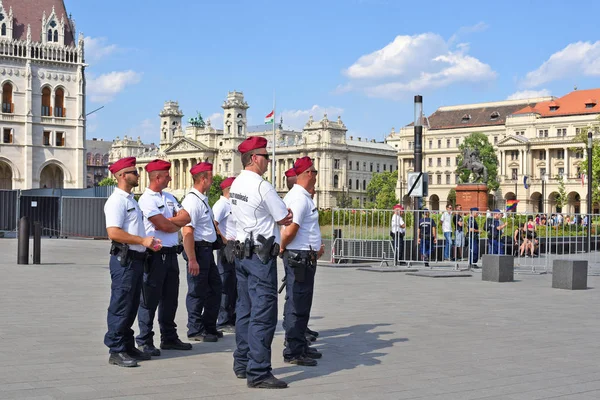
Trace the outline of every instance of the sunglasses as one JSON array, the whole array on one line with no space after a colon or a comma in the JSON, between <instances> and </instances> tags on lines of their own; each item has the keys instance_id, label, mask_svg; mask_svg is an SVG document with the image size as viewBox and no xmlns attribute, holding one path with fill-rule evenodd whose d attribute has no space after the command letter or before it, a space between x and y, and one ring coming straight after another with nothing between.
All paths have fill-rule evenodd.
<instances>
[{"instance_id":1,"label":"sunglasses","mask_svg":"<svg viewBox=\"0 0 600 400\"><path fill-rule=\"evenodd\" d=\"M318 173L318 171L316 170L308 170L305 172L313 173L311 174L317 175Z\"/></svg>"},{"instance_id":2,"label":"sunglasses","mask_svg":"<svg viewBox=\"0 0 600 400\"><path fill-rule=\"evenodd\" d=\"M269 154L268 153L266 154L257 154L259 153L255 154L257 156L261 156L265 158L267 160L271 159L270 158Z\"/></svg>"},{"instance_id":3,"label":"sunglasses","mask_svg":"<svg viewBox=\"0 0 600 400\"><path fill-rule=\"evenodd\" d=\"M123 175L129 174L132 174L136 176L139 176L139 174L137 170L134 170L130 171L125 171L124 170Z\"/></svg>"}]
</instances>

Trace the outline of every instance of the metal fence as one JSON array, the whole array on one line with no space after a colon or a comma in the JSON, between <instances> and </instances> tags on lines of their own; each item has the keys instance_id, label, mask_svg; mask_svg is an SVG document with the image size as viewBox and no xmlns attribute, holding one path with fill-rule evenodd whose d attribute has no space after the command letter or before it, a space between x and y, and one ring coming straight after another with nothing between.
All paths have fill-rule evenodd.
<instances>
[{"instance_id":1,"label":"metal fence","mask_svg":"<svg viewBox=\"0 0 600 400\"><path fill-rule=\"evenodd\" d=\"M588 225L588 214L569 214L551 213L545 214L454 211L449 214L449 225L444 226L443 212L420 211L416 213L390 210L332 209L331 214L331 261L335 263L366 262L378 262L382 265L404 265L414 268L470 269L481 267L481 257L486 254L511 254L515 256L515 271L522 273L546 273L550 268L554 259L575 257L589 261L591 275L600 273L600 215L592 214ZM393 219L402 218L405 225L404 234L392 232ZM417 222L417 241L413 240L415 215ZM462 234L456 229L457 219L462 222ZM429 237L427 226L431 226ZM449 233L443 234L449 227Z\"/></svg>"},{"instance_id":2,"label":"metal fence","mask_svg":"<svg viewBox=\"0 0 600 400\"><path fill-rule=\"evenodd\" d=\"M14 190L0 190L0 231L12 231L16 230L18 217L17 216L18 205L19 195L18 191Z\"/></svg>"},{"instance_id":3,"label":"metal fence","mask_svg":"<svg viewBox=\"0 0 600 400\"><path fill-rule=\"evenodd\" d=\"M104 205L107 199L103 198L61 197L61 213L60 218L61 222L60 233L60 237L82 237L107 238L104 209Z\"/></svg>"}]
</instances>

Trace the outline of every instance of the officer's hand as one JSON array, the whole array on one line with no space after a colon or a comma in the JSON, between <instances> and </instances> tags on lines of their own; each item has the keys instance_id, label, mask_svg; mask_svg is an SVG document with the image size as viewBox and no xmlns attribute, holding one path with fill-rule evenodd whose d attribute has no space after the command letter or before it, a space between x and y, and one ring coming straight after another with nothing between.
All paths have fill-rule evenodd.
<instances>
[{"instance_id":1,"label":"officer's hand","mask_svg":"<svg viewBox=\"0 0 600 400\"><path fill-rule=\"evenodd\" d=\"M198 275L200 270L198 262L194 259L190 259L188 263L188 271L192 276L196 276Z\"/></svg>"},{"instance_id":2,"label":"officer's hand","mask_svg":"<svg viewBox=\"0 0 600 400\"><path fill-rule=\"evenodd\" d=\"M318 252L317 253L317 258L321 258L321 257L324 253L325 249L325 245L323 244L322 244Z\"/></svg>"},{"instance_id":3,"label":"officer's hand","mask_svg":"<svg viewBox=\"0 0 600 400\"><path fill-rule=\"evenodd\" d=\"M419 243L420 245L421 240L419 237L417 240L418 245Z\"/></svg>"},{"instance_id":4,"label":"officer's hand","mask_svg":"<svg viewBox=\"0 0 600 400\"><path fill-rule=\"evenodd\" d=\"M142 243L143 246L150 249L154 251L158 251L162 247L162 243L160 239L157 239L153 237L144 237Z\"/></svg>"},{"instance_id":5,"label":"officer's hand","mask_svg":"<svg viewBox=\"0 0 600 400\"><path fill-rule=\"evenodd\" d=\"M279 225L283 225L287 226L291 224L293 220L293 214L291 210L291 209L288 208L288 213L286 217L278 222Z\"/></svg>"}]
</instances>

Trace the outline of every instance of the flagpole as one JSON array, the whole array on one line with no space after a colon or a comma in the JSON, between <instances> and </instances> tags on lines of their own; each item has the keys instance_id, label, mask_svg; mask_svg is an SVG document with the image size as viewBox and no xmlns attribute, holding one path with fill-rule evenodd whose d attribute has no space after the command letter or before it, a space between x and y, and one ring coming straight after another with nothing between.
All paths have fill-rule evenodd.
<instances>
[{"instance_id":1,"label":"flagpole","mask_svg":"<svg viewBox=\"0 0 600 400\"><path fill-rule=\"evenodd\" d=\"M276 188L277 183L276 178L276 148L275 150L276 144L276 133L275 126L276 108L275 91L274 89L273 96L273 123L272 121L273 129L273 134L272 157L272 183L274 188Z\"/></svg>"}]
</instances>

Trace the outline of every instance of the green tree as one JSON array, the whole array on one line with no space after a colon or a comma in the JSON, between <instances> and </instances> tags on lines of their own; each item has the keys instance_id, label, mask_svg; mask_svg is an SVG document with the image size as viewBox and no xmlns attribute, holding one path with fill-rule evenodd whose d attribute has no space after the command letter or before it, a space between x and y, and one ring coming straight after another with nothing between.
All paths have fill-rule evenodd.
<instances>
[{"instance_id":1,"label":"green tree","mask_svg":"<svg viewBox=\"0 0 600 400\"><path fill-rule=\"evenodd\" d=\"M116 186L117 184L117 180L111 177L107 177L103 179L98 183L98 186Z\"/></svg>"},{"instance_id":2,"label":"green tree","mask_svg":"<svg viewBox=\"0 0 600 400\"><path fill-rule=\"evenodd\" d=\"M396 196L396 186L398 179L398 171L387 171L380 173L374 173L367 187L367 197L373 202L373 208L382 209L390 209L399 202Z\"/></svg>"},{"instance_id":3,"label":"green tree","mask_svg":"<svg viewBox=\"0 0 600 400\"><path fill-rule=\"evenodd\" d=\"M350 195L345 191L342 192L342 193L335 196L336 200L337 207L340 208L350 208L352 205L352 199Z\"/></svg>"},{"instance_id":4,"label":"green tree","mask_svg":"<svg viewBox=\"0 0 600 400\"><path fill-rule=\"evenodd\" d=\"M600 140L598 138L593 139L592 152L592 198L594 203L600 202L600 194L598 182L600 182ZM574 151L583 151L585 158L582 162L580 168L580 172L588 175L587 143L588 141L588 130L592 130L596 135L600 129L600 116L596 120L597 122L588 126L587 128L582 128L573 141L578 142L582 145L570 149Z\"/></svg>"},{"instance_id":5,"label":"green tree","mask_svg":"<svg viewBox=\"0 0 600 400\"><path fill-rule=\"evenodd\" d=\"M558 193L555 198L556 204L557 207L561 209L567 204L567 195L565 186L564 181L562 176L557 176L556 178L558 181L559 185L558 189Z\"/></svg>"},{"instance_id":6,"label":"green tree","mask_svg":"<svg viewBox=\"0 0 600 400\"><path fill-rule=\"evenodd\" d=\"M220 185L225 178L219 175L214 175L213 178L213 182L209 190L208 198L209 202L209 206L212 207L220 197L222 193L222 191L220 187Z\"/></svg>"},{"instance_id":7,"label":"green tree","mask_svg":"<svg viewBox=\"0 0 600 400\"><path fill-rule=\"evenodd\" d=\"M458 164L459 166L456 171L459 176L461 182L468 182L470 174L469 170L462 168L462 164L464 155L465 148L478 149L481 161L486 166L488 174L488 179L486 183L489 191L497 191L499 184L497 177L498 160L493 146L489 143L488 138L485 134L476 132L469 135L459 147L460 153L458 157Z\"/></svg>"},{"instance_id":8,"label":"green tree","mask_svg":"<svg viewBox=\"0 0 600 400\"><path fill-rule=\"evenodd\" d=\"M456 192L454 188L452 188L449 192L447 199L447 202L453 206L454 208L456 204Z\"/></svg>"}]
</instances>

